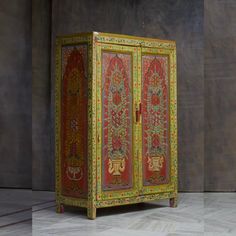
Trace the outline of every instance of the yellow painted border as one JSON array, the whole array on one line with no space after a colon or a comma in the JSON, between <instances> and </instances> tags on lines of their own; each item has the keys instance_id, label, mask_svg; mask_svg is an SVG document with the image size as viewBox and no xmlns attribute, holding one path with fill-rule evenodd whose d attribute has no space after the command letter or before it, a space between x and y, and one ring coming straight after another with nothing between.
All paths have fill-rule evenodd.
<instances>
[{"instance_id":1,"label":"yellow painted border","mask_svg":"<svg viewBox=\"0 0 236 236\"><path fill-rule=\"evenodd\" d=\"M135 142L137 140L136 129L136 125L134 121L135 117L135 103L136 105L137 77L136 73L137 71L137 48L135 47L97 43L97 80L96 78L97 84L97 133L98 137L97 148L97 200L103 200L119 198L124 198L128 196L134 196L138 195L138 165L137 161L138 161L136 154L137 152ZM102 138L103 140L102 133L102 67L102 52L112 52L117 53L130 54L132 62L131 75L131 89L133 94L132 115L133 119L132 120L132 128L133 126L132 135L132 150L133 158L132 156L133 164L133 188L131 189L116 190L110 191L103 191L102 188Z\"/></svg>"},{"instance_id":2,"label":"yellow painted border","mask_svg":"<svg viewBox=\"0 0 236 236\"><path fill-rule=\"evenodd\" d=\"M62 204L85 207L88 207L88 214L89 218L95 218L96 212L96 208L117 205L121 205L167 198L177 198L177 89L176 54L176 46L175 41L154 39L133 36L93 32L91 33L85 33L62 36L57 37L56 42L55 76L55 152L56 182L56 200L57 204ZM136 98L138 103L140 102L141 86L141 48L157 48L154 50L171 50L170 57L171 60L170 65L171 76L170 89L170 107L171 111L170 118L170 131L171 157L173 161L171 175L173 186L173 188L163 187L162 192L155 194L148 193L144 195L140 182L138 187L139 195L122 198L117 198L105 200L97 200L97 185L98 183L97 176L97 106L97 45L103 44L114 44L122 46L134 46L137 50L138 63L137 78L137 85ZM61 196L60 177L61 179L60 162L60 117L61 81L61 46L82 43L86 43L87 42L89 46L88 66L89 65L88 73L89 77L88 92L88 107L88 160L88 199L81 199ZM138 142L140 145L141 139L141 135L138 131ZM142 154L137 151L138 158L140 159ZM137 125L137 130L140 131L140 125Z\"/></svg>"},{"instance_id":3,"label":"yellow painted border","mask_svg":"<svg viewBox=\"0 0 236 236\"><path fill-rule=\"evenodd\" d=\"M172 66L174 62L173 59L173 55L174 51L173 49L153 48L146 48L142 47L141 50L141 56L140 63L142 63L142 55L153 55L164 56L168 57L168 74L169 96L169 142L170 150L169 155L170 153L169 176L169 182L154 186L143 186L143 173L140 169L139 182L140 180L139 185L141 189L140 193L143 194L150 194L164 192L169 192L174 191L176 182L175 177L175 168L176 170L175 161L176 157L174 156L172 151L173 145L172 146L173 140L173 130L172 126L173 118L173 94L171 88L171 83L173 86L174 72ZM143 166L142 161L142 155L139 162L139 166L141 167ZM140 129L140 138L142 141L142 126ZM140 95L141 93L142 85L142 81L141 83L140 88ZM142 80L142 71L140 71L141 75L140 81L141 80ZM140 145L141 149L141 154L142 152L142 145ZM141 120L141 125L142 123L142 118Z\"/></svg>"},{"instance_id":4,"label":"yellow painted border","mask_svg":"<svg viewBox=\"0 0 236 236\"><path fill-rule=\"evenodd\" d=\"M175 41L168 40L164 40L151 38L140 37L136 36L125 35L113 34L107 33L93 32L95 39L96 42L108 43L115 44L127 45L134 46L150 47L154 48L157 47L161 47L173 49L177 47L176 46Z\"/></svg>"},{"instance_id":5,"label":"yellow painted border","mask_svg":"<svg viewBox=\"0 0 236 236\"><path fill-rule=\"evenodd\" d=\"M55 169L56 191L56 200L57 204L62 204L78 206L83 207L88 207L88 200L90 197L89 193L90 189L88 191L88 199L80 198L75 198L71 197L63 196L61 192L61 126L60 128L61 120L61 87L62 73L61 69L62 65L61 58L61 51L63 46L74 45L84 44L84 43L88 44L88 87L91 87L92 75L91 76L92 61L91 63L92 55L92 34L84 36L84 35L71 38L62 38L58 37L56 40L56 49L55 72ZM91 111L91 102L88 108L89 115ZM89 152L88 157L88 161L89 163L91 154ZM90 135L89 138L89 148L91 145ZM88 129L88 134L90 134L90 125Z\"/></svg>"}]
</instances>

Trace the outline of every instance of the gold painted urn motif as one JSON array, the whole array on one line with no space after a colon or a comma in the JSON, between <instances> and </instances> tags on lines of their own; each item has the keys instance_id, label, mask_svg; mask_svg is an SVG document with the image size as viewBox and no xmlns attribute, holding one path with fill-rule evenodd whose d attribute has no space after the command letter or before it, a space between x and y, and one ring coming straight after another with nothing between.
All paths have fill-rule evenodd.
<instances>
[{"instance_id":1,"label":"gold painted urn motif","mask_svg":"<svg viewBox=\"0 0 236 236\"><path fill-rule=\"evenodd\" d=\"M81 155L77 153L77 148L77 144L75 143L74 142L71 146L71 153L68 157L66 161L67 163L66 172L66 176L67 174L68 179L75 181L78 181L82 179L83 177L83 160L79 157L82 155L81 150L78 150L81 154Z\"/></svg>"},{"instance_id":2,"label":"gold painted urn motif","mask_svg":"<svg viewBox=\"0 0 236 236\"><path fill-rule=\"evenodd\" d=\"M108 172L114 176L119 176L121 175L121 171L122 173L125 169L125 160L124 158L121 158L117 159L112 159L114 160L109 159L109 161L108 166L109 164Z\"/></svg>"},{"instance_id":3,"label":"gold painted urn motif","mask_svg":"<svg viewBox=\"0 0 236 236\"><path fill-rule=\"evenodd\" d=\"M82 169L79 167L74 167L68 166L67 169L67 176L70 180L74 180L78 181L78 180L82 179L83 175Z\"/></svg>"},{"instance_id":4,"label":"gold painted urn motif","mask_svg":"<svg viewBox=\"0 0 236 236\"><path fill-rule=\"evenodd\" d=\"M148 170L151 171L160 171L163 166L164 161L164 157L162 156L154 156L152 157L148 157L147 164L148 162Z\"/></svg>"},{"instance_id":5,"label":"gold painted urn motif","mask_svg":"<svg viewBox=\"0 0 236 236\"><path fill-rule=\"evenodd\" d=\"M70 157L67 161L68 165L66 169L66 172L68 179L72 180L77 181L81 180L83 176L83 171L81 167L82 165L81 161L74 157Z\"/></svg>"}]
</instances>

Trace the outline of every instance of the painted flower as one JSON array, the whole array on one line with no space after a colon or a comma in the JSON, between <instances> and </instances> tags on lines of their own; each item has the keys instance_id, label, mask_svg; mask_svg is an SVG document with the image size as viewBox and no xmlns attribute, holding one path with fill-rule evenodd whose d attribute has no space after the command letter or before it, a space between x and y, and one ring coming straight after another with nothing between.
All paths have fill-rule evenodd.
<instances>
[{"instance_id":1,"label":"painted flower","mask_svg":"<svg viewBox=\"0 0 236 236\"><path fill-rule=\"evenodd\" d=\"M121 96L119 92L117 91L116 90L113 94L113 102L116 106L120 104L121 100Z\"/></svg>"},{"instance_id":2,"label":"painted flower","mask_svg":"<svg viewBox=\"0 0 236 236\"><path fill-rule=\"evenodd\" d=\"M113 150L117 150L121 149L122 145L122 143L120 137L116 136L113 136L112 139L112 144Z\"/></svg>"},{"instance_id":3,"label":"painted flower","mask_svg":"<svg viewBox=\"0 0 236 236\"><path fill-rule=\"evenodd\" d=\"M71 129L75 132L76 130L77 132L79 128L78 121L76 119L72 119L70 123Z\"/></svg>"},{"instance_id":4,"label":"painted flower","mask_svg":"<svg viewBox=\"0 0 236 236\"><path fill-rule=\"evenodd\" d=\"M151 101L152 105L156 106L160 104L160 99L158 95L157 94L153 94L151 98Z\"/></svg>"},{"instance_id":5,"label":"painted flower","mask_svg":"<svg viewBox=\"0 0 236 236\"><path fill-rule=\"evenodd\" d=\"M160 143L159 139L159 135L158 134L154 134L152 137L152 146L156 148L157 147L159 147Z\"/></svg>"}]
</instances>

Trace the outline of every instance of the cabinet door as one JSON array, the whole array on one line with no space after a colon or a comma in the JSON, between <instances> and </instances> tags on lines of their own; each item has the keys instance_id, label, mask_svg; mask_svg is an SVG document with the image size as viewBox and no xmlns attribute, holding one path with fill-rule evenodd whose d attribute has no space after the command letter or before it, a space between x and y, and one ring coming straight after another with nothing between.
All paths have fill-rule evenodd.
<instances>
[{"instance_id":1,"label":"cabinet door","mask_svg":"<svg viewBox=\"0 0 236 236\"><path fill-rule=\"evenodd\" d=\"M175 71L175 51L169 49L147 48L142 48L141 53L141 109L142 117L141 122L142 156L140 164L142 168L140 175L141 192L146 194L153 193L173 191L176 183L176 108Z\"/></svg>"},{"instance_id":2,"label":"cabinet door","mask_svg":"<svg viewBox=\"0 0 236 236\"><path fill-rule=\"evenodd\" d=\"M137 142L136 127L134 116L135 114L135 106L137 94L137 48L133 47L108 44L101 44L97 43L97 82L97 159L97 199L101 200L134 196L138 194L138 183L137 178L138 174L137 163L138 159L137 152L134 142Z\"/></svg>"}]
</instances>

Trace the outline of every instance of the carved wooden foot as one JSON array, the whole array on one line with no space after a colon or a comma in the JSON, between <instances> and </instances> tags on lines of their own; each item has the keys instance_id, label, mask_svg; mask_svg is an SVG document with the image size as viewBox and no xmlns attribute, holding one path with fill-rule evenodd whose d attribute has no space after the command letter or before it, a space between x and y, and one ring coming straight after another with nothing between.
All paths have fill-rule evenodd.
<instances>
[{"instance_id":1,"label":"carved wooden foot","mask_svg":"<svg viewBox=\"0 0 236 236\"><path fill-rule=\"evenodd\" d=\"M93 207L89 207L87 210L87 217L92 220L94 220L96 217L96 207L92 206Z\"/></svg>"},{"instance_id":2,"label":"carved wooden foot","mask_svg":"<svg viewBox=\"0 0 236 236\"><path fill-rule=\"evenodd\" d=\"M170 201L170 207L174 208L177 207L177 197L173 197L175 198L170 198L169 203Z\"/></svg>"},{"instance_id":3,"label":"carved wooden foot","mask_svg":"<svg viewBox=\"0 0 236 236\"><path fill-rule=\"evenodd\" d=\"M57 203L56 210L57 213L64 213L64 208L63 204Z\"/></svg>"}]
</instances>

